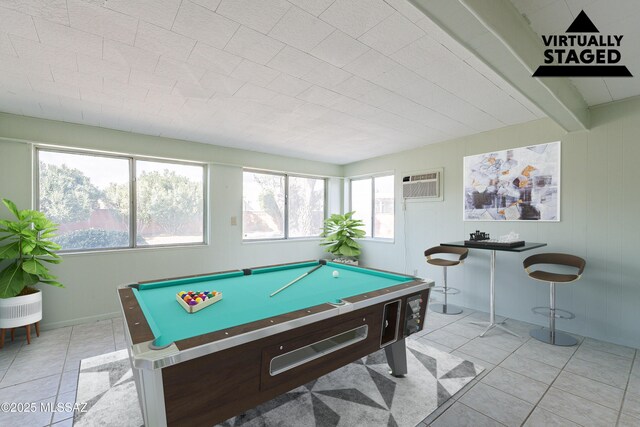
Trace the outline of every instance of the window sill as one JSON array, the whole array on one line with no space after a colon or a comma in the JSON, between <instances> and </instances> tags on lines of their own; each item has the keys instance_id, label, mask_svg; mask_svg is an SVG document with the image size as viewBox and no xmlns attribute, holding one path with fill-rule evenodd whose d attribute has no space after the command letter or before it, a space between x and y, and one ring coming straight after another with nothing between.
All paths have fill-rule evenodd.
<instances>
[{"instance_id":1,"label":"window sill","mask_svg":"<svg viewBox=\"0 0 640 427\"><path fill-rule=\"evenodd\" d=\"M162 245L145 247L125 248L104 249L68 251L61 251L57 252L61 257L74 256L97 255L101 255L113 253L129 253L133 251L160 251L170 249L205 248L210 245L206 243L196 243L192 244Z\"/></svg>"},{"instance_id":2,"label":"window sill","mask_svg":"<svg viewBox=\"0 0 640 427\"><path fill-rule=\"evenodd\" d=\"M395 239L379 238L363 238L365 239L360 239L361 241L368 242L382 243L393 244L395 243Z\"/></svg>"},{"instance_id":3,"label":"window sill","mask_svg":"<svg viewBox=\"0 0 640 427\"><path fill-rule=\"evenodd\" d=\"M301 242L322 241L323 239L319 237L309 237L307 238L290 238L286 239L282 238L278 239L243 239L242 244L249 244L249 245L253 244L270 243Z\"/></svg>"}]
</instances>

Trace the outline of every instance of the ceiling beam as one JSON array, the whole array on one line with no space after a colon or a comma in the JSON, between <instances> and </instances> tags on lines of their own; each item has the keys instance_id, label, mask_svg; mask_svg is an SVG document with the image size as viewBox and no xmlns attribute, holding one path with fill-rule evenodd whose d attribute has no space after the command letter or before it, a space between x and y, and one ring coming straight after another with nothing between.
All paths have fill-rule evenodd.
<instances>
[{"instance_id":1,"label":"ceiling beam","mask_svg":"<svg viewBox=\"0 0 640 427\"><path fill-rule=\"evenodd\" d=\"M544 48L541 38L531 29L530 25L509 0L408 0L413 4L453 38L460 43L543 111L552 119L567 131L586 130L590 125L590 120L588 106L578 91L567 78L533 78L532 74L542 62Z\"/></svg>"}]
</instances>

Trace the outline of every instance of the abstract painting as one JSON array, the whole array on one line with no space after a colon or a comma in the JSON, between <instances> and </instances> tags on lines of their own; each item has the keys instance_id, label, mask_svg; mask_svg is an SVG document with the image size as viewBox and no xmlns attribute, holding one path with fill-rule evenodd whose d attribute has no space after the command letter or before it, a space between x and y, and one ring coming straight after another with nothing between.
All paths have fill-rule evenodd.
<instances>
[{"instance_id":1,"label":"abstract painting","mask_svg":"<svg viewBox=\"0 0 640 427\"><path fill-rule=\"evenodd\" d=\"M464 157L464 221L560 221L560 141Z\"/></svg>"}]
</instances>

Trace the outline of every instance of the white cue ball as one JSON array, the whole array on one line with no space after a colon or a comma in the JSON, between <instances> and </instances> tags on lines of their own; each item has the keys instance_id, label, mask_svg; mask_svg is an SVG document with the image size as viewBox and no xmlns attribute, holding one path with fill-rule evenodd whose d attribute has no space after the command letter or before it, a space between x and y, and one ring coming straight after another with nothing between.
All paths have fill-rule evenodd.
<instances>
[{"instance_id":1,"label":"white cue ball","mask_svg":"<svg viewBox=\"0 0 640 427\"><path fill-rule=\"evenodd\" d=\"M332 273L332 276L335 278L339 277L339 272L336 270L335 269Z\"/></svg>"}]
</instances>

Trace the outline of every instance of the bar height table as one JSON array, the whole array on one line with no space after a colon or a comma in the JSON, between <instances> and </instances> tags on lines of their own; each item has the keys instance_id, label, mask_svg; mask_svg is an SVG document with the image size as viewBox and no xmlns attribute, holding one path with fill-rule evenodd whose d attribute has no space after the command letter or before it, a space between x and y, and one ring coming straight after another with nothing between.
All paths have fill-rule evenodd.
<instances>
[{"instance_id":1,"label":"bar height table","mask_svg":"<svg viewBox=\"0 0 640 427\"><path fill-rule=\"evenodd\" d=\"M522 252L546 246L546 243L525 242L524 246L514 247L509 247L486 244L473 244L469 245L462 241L456 241L458 242L441 243L442 246L462 247L472 249L490 250L491 254L490 267L490 317L488 322L469 322L487 327L479 336L484 337L487 332L496 327L501 329L510 334L517 336L517 334L503 326L506 319L500 322L496 322L495 309L495 277L496 251L515 252Z\"/></svg>"}]
</instances>

